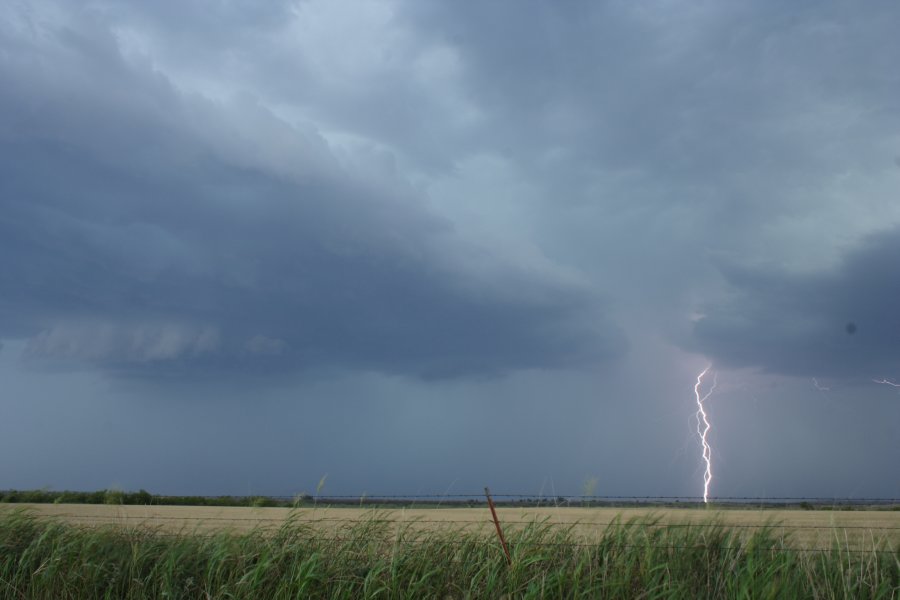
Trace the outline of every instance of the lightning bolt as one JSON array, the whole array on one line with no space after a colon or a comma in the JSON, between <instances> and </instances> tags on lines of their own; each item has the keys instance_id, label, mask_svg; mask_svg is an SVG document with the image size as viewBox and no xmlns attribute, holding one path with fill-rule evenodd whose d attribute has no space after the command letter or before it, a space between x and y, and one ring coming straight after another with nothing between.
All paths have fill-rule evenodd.
<instances>
[{"instance_id":1,"label":"lightning bolt","mask_svg":"<svg viewBox=\"0 0 900 600\"><path fill-rule=\"evenodd\" d=\"M822 391L830 391L830 387L820 385L816 378L812 378L812 381L813 385L817 390Z\"/></svg>"},{"instance_id":2,"label":"lightning bolt","mask_svg":"<svg viewBox=\"0 0 900 600\"><path fill-rule=\"evenodd\" d=\"M708 442L708 434L711 428L711 425L704 407L704 402L710 397L717 385L717 374L714 373L713 383L709 390L701 397L700 389L704 377L710 369L712 365L709 365L698 375L694 390L696 400L698 408L697 413L697 432L700 437L703 449L702 455L705 465L703 495L703 502L708 504L709 487L713 477L711 467L711 448Z\"/></svg>"},{"instance_id":3,"label":"lightning bolt","mask_svg":"<svg viewBox=\"0 0 900 600\"><path fill-rule=\"evenodd\" d=\"M898 388L900 388L900 384L890 381L886 379L877 380L873 379L872 381L879 384L883 384Z\"/></svg>"}]
</instances>

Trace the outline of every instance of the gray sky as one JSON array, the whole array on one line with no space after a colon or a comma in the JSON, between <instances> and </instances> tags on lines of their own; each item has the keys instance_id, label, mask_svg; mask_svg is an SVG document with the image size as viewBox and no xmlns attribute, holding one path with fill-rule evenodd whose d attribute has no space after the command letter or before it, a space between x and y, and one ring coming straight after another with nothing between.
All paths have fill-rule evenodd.
<instances>
[{"instance_id":1,"label":"gray sky","mask_svg":"<svg viewBox=\"0 0 900 600\"><path fill-rule=\"evenodd\" d=\"M489 484L496 492L578 494L592 476L599 495L698 495L703 489L693 390L696 375L711 362L719 383L709 402L715 496L900 497L900 389L874 380L900 381L900 9L895 2L493 1L476 3L417 0L12 1L0 10L0 488L142 488L161 493L289 493L313 491L326 473L325 494L469 493Z\"/></svg>"}]
</instances>

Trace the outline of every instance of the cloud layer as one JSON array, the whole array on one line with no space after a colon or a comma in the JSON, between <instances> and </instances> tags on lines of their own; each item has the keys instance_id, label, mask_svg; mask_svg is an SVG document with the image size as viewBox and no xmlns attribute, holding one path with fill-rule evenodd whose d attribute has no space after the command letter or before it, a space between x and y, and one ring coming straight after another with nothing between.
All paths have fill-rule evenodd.
<instances>
[{"instance_id":1,"label":"cloud layer","mask_svg":"<svg viewBox=\"0 0 900 600\"><path fill-rule=\"evenodd\" d=\"M607 0L493 0L486 2L411 0L6 0L0 4L0 451L0 482L17 487L97 488L115 484L166 493L293 493L311 490L329 472L327 493L455 493L491 489L544 495L575 494L595 475L599 494L688 495L700 493L703 475L693 392L696 373L711 360L720 382L709 402L716 495L899 496L897 426L900 419L897 389L870 380L900 377L897 305L900 260L900 5L894 0Z\"/></svg>"},{"instance_id":2,"label":"cloud layer","mask_svg":"<svg viewBox=\"0 0 900 600\"><path fill-rule=\"evenodd\" d=\"M598 291L575 273L542 259L526 262L459 236L452 224L428 210L425 196L398 173L389 154L373 149L339 157L311 122L287 122L245 94L218 101L182 91L152 65L124 58L117 35L89 12L71 12L62 26L21 13L6 21L2 36L0 108L5 116L0 131L0 252L5 258L0 276L0 336L29 337L28 356L83 361L102 368L137 373L291 373L314 367L366 369L421 376L492 374L520 368L572 366L621 354L622 335L601 316Z\"/></svg>"},{"instance_id":3,"label":"cloud layer","mask_svg":"<svg viewBox=\"0 0 900 600\"><path fill-rule=\"evenodd\" d=\"M516 369L598 364L625 351L625 333L640 336L654 329L717 362L787 372L869 373L894 361L888 343L862 322L891 323L886 309L841 296L844 286L862 286L881 298L880 277L858 265L894 234L871 237L900 223L899 184L900 79L893 68L899 13L891 2L873 2L863 12L848 3L593 3L497 2L486 5L394 0L350 4L317 2L88 2L79 7L44 0L5 7L0 39L2 170L2 249L5 253L0 336L29 338L29 356L83 360L107 369L156 372L170 364L177 372L297 372L313 367L358 369L424 376L498 373ZM835 322L860 321L859 335L826 339ZM684 340L694 312L706 315Z\"/></svg>"},{"instance_id":4,"label":"cloud layer","mask_svg":"<svg viewBox=\"0 0 900 600\"><path fill-rule=\"evenodd\" d=\"M761 367L769 371L788 375L843 377L879 377L900 370L900 314L897 302L900 297L900 228L870 237L849 252L837 268L821 272L805 273L733 267L724 270L734 292L729 300L709 306L706 315L695 324L695 348L715 357L725 365Z\"/></svg>"}]
</instances>

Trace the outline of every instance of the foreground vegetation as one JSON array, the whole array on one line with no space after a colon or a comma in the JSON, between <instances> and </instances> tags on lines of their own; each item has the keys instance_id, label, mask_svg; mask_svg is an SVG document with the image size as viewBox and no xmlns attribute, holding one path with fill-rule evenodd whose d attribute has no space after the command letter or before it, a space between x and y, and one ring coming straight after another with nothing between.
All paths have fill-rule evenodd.
<instances>
[{"instance_id":1,"label":"foreground vegetation","mask_svg":"<svg viewBox=\"0 0 900 600\"><path fill-rule=\"evenodd\" d=\"M836 540L828 551L800 551L786 547L786 540L765 528L744 536L715 523L685 527L667 526L644 519L609 525L589 544L569 530L540 523L510 533L511 567L494 537L451 529L393 531L377 519L351 525L327 535L309 524L291 521L275 532L169 533L148 528L80 527L34 516L21 509L0 514L0 598L303 598L548 597L633 598L837 597L890 598L900 595L900 551L874 542L868 551L851 551Z\"/></svg>"}]
</instances>

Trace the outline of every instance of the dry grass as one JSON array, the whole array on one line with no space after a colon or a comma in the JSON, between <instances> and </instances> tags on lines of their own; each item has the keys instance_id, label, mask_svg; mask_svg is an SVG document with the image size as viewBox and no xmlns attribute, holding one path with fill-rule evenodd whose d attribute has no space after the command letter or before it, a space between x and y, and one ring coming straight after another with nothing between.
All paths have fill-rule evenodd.
<instances>
[{"instance_id":1,"label":"dry grass","mask_svg":"<svg viewBox=\"0 0 900 600\"><path fill-rule=\"evenodd\" d=\"M787 538L793 548L829 548L836 542L846 548L867 548L883 544L893 548L900 547L900 512L871 510L835 511L707 509L611 508L552 508L499 508L499 517L505 530L512 531L536 522L570 529L573 536L590 542L612 522L651 517L657 526L716 522L745 537L764 525L773 526L773 532ZM261 528L275 530L289 520L312 526L327 534L346 528L348 524L371 521L373 517L397 529L406 528L430 532L449 529L483 533L493 527L487 508L368 509L343 507L282 508L76 505L72 504L19 504L17 508L25 508L37 516L54 517L69 523L81 525L118 525L130 528L149 526L168 532L248 531ZM0 505L0 512L13 509L13 505Z\"/></svg>"},{"instance_id":2,"label":"dry grass","mask_svg":"<svg viewBox=\"0 0 900 600\"><path fill-rule=\"evenodd\" d=\"M35 505L26 513L20 506L0 508L0 597L43 598L235 598L688 598L851 598L896 599L900 590L900 551L880 536L894 533L894 513L823 513L748 511L659 510L647 518L645 510L562 509L538 510L503 509L512 560L508 565L482 509L448 509L377 511L342 508L303 509L162 507L61 505ZM826 527L829 549L794 547L793 533L808 531L807 527ZM785 531L759 526L781 515Z\"/></svg>"}]
</instances>

